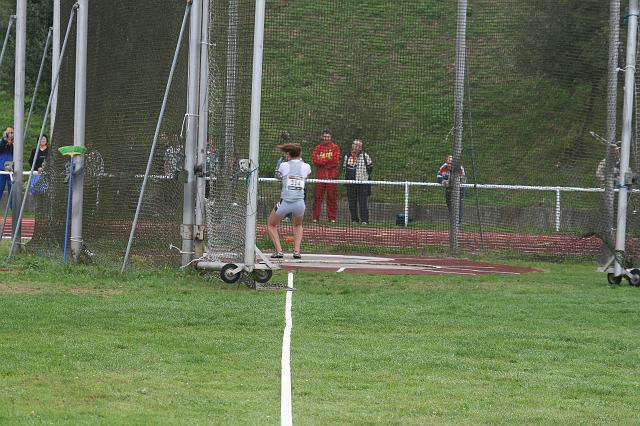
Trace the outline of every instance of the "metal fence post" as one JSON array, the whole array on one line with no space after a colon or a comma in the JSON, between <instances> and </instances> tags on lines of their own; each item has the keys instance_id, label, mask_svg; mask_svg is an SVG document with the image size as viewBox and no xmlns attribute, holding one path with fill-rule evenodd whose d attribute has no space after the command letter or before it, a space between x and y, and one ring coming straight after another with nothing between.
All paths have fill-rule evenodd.
<instances>
[{"instance_id":1,"label":"metal fence post","mask_svg":"<svg viewBox=\"0 0 640 426\"><path fill-rule=\"evenodd\" d=\"M404 186L405 186L404 207L404 226L406 227L408 226L409 216L409 182L405 182Z\"/></svg>"},{"instance_id":2,"label":"metal fence post","mask_svg":"<svg viewBox=\"0 0 640 426\"><path fill-rule=\"evenodd\" d=\"M555 229L557 232L560 231L561 221L561 193L560 189L556 189L556 204L555 225Z\"/></svg>"}]
</instances>

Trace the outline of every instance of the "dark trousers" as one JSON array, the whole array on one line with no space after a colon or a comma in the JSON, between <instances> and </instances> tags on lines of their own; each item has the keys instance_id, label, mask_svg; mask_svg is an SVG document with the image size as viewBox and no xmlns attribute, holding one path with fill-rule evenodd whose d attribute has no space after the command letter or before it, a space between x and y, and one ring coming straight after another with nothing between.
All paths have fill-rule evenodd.
<instances>
[{"instance_id":1,"label":"dark trousers","mask_svg":"<svg viewBox=\"0 0 640 426\"><path fill-rule=\"evenodd\" d=\"M346 185L348 202L352 222L369 222L368 198L369 190L369 185Z\"/></svg>"},{"instance_id":2,"label":"dark trousers","mask_svg":"<svg viewBox=\"0 0 640 426\"><path fill-rule=\"evenodd\" d=\"M9 175L2 174L4 175L0 175L0 199L2 199L5 187L6 185L7 191L7 199L9 195L10 194L12 185L11 180ZM8 200L9 201L12 205L12 200Z\"/></svg>"},{"instance_id":3,"label":"dark trousers","mask_svg":"<svg viewBox=\"0 0 640 426\"><path fill-rule=\"evenodd\" d=\"M460 192L459 213L459 223L461 223L463 219L464 213L464 188L460 188ZM445 191L445 198L446 202L449 212L450 216L452 213L452 191L448 189L446 190Z\"/></svg>"}]
</instances>

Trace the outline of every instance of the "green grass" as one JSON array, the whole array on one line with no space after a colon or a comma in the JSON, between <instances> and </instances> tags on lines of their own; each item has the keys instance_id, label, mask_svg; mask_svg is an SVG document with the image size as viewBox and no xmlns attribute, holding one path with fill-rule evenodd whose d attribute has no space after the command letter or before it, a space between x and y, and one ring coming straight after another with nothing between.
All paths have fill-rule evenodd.
<instances>
[{"instance_id":1,"label":"green grass","mask_svg":"<svg viewBox=\"0 0 640 426\"><path fill-rule=\"evenodd\" d=\"M627 285L610 287L592 264L535 264L546 272L523 275L470 277L440 276L415 277L296 273L293 300L292 370L294 423L300 424L372 424L601 423L636 424L639 386L637 309L640 291ZM279 420L279 376L284 300L283 292L258 292L203 279L197 272L134 266L124 277L99 266L75 266L68 270L56 262L20 254L9 270L0 273L0 424L277 424ZM277 273L274 280L284 282L285 274Z\"/></svg>"}]
</instances>

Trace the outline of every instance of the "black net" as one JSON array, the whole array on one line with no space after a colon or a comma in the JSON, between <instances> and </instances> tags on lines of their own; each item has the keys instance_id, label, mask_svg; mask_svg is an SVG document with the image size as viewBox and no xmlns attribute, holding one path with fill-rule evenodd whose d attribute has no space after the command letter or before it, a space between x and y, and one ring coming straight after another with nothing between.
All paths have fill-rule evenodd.
<instances>
[{"instance_id":1,"label":"black net","mask_svg":"<svg viewBox=\"0 0 640 426\"><path fill-rule=\"evenodd\" d=\"M209 136L207 154L211 179L207 204L208 243L207 252L214 261L239 262L244 259L245 224L247 212L247 176L255 167L241 169L239 160L248 158L254 23L254 2L246 0L213 0L210 7L209 94Z\"/></svg>"},{"instance_id":2,"label":"black net","mask_svg":"<svg viewBox=\"0 0 640 426\"><path fill-rule=\"evenodd\" d=\"M121 258L125 251L154 134L185 8L185 2L153 0L142 2L116 1L90 2L87 75L86 135L87 154L79 160L84 162L83 240L88 250L99 258ZM182 184L180 179L183 162L182 126L186 105L186 36L153 162L152 175L148 184L133 249L134 254L170 262L178 257L170 256L169 244L180 245L179 226L182 220ZM38 217L33 244L38 250L59 251L64 241L69 159L57 153L57 147L74 144L75 25L64 58L60 80L59 103L52 143L53 152L45 167L45 179L49 182L47 192L39 197ZM73 1L63 1L63 30L66 26Z\"/></svg>"},{"instance_id":3,"label":"black net","mask_svg":"<svg viewBox=\"0 0 640 426\"><path fill-rule=\"evenodd\" d=\"M267 9L262 114L261 177L272 177L278 154L274 148L283 129L303 146L303 158L312 163L316 178L325 172L320 160L311 157L327 127L340 150L335 177L350 180L345 162L357 162L360 155L352 150L353 139L361 139L374 171L361 177L386 183L371 185L366 218L359 205L357 186L340 183L326 188L308 184L306 240L322 250L371 250L384 252L397 248L411 248L427 252L450 252L451 188L438 183L437 173L453 150L455 102L463 102L464 128L460 160L464 170L456 249L466 252L494 252L499 255L518 255L524 252L557 255L598 255L605 234L602 183L595 174L607 148L597 136L607 137L609 2L557 2L469 1L467 13L464 99L454 98L454 83L460 75L456 67L456 48L458 1L381 3L361 2L328 2L312 6L305 2L269 4ZM261 185L262 218L278 198L278 184L272 182ZM325 198L333 191L337 192L335 203ZM446 165L440 177L448 177Z\"/></svg>"},{"instance_id":4,"label":"black net","mask_svg":"<svg viewBox=\"0 0 640 426\"><path fill-rule=\"evenodd\" d=\"M514 257L526 253L557 256L595 256L613 248L619 131L611 130L612 119L621 116L623 87L620 83L609 97L611 82L621 82L620 75L610 78L609 65L624 67L624 43L614 48L620 59L610 59L610 3L595 1L545 1L469 0L463 46L457 46L459 1L349 2L268 2L266 11L262 92L257 242L263 250L273 247L266 237L266 218L279 197L280 185L272 178L280 155L275 146L285 141L301 143L304 160L312 164L313 177L332 181L307 182L304 251L365 252L480 253ZM91 2L88 102L84 239L91 250L120 255L125 247L184 7L182 1L134 3ZM210 6L206 219L209 254L220 261L240 261L244 248L247 179L257 165L239 166L248 155L255 2L247 0L212 0ZM178 228L182 215L182 126L186 101L186 50L181 58L145 204L133 252L157 257L179 241ZM49 219L37 222L36 241L43 247L52 248L62 242L66 192L64 159L58 156L46 170L52 186L43 199ZM54 147L72 143L73 57L70 53L65 60ZM628 254L633 257L637 194L629 199ZM457 224L452 219L458 185L446 185L457 173L461 187ZM620 34L613 43L627 38L623 11L613 22ZM286 219L281 227L286 250L291 250L291 228ZM637 171L639 160L634 132L630 167ZM448 155L455 154L451 162L464 168L454 173L447 164ZM462 109L462 123L454 123L455 105ZM458 49L464 49L465 65L455 62ZM462 127L460 149L454 151L454 139ZM362 141L363 151L353 150L354 140ZM326 128L332 143L321 144Z\"/></svg>"}]
</instances>

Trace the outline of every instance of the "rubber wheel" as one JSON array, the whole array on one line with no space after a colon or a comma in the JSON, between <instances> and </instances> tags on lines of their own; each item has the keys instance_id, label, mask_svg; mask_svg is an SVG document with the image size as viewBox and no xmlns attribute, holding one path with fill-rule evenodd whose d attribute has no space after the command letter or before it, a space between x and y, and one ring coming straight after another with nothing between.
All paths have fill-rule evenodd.
<instances>
[{"instance_id":1,"label":"rubber wheel","mask_svg":"<svg viewBox=\"0 0 640 426\"><path fill-rule=\"evenodd\" d=\"M629 281L630 285L637 287L640 287L640 269L632 269L630 272L631 276L630 274Z\"/></svg>"},{"instance_id":2,"label":"rubber wheel","mask_svg":"<svg viewBox=\"0 0 640 426\"><path fill-rule=\"evenodd\" d=\"M621 283L622 277L620 276L615 276L615 274L613 273L608 273L607 276L608 283L612 285L618 285Z\"/></svg>"},{"instance_id":3,"label":"rubber wheel","mask_svg":"<svg viewBox=\"0 0 640 426\"><path fill-rule=\"evenodd\" d=\"M266 283L271 279L272 275L272 270L268 269L255 269L252 274L252 276L255 281L259 283Z\"/></svg>"},{"instance_id":4,"label":"rubber wheel","mask_svg":"<svg viewBox=\"0 0 640 426\"><path fill-rule=\"evenodd\" d=\"M220 271L220 278L225 282L230 284L235 283L240 279L241 273L235 273L231 272L236 269L238 265L232 264L225 264Z\"/></svg>"}]
</instances>

